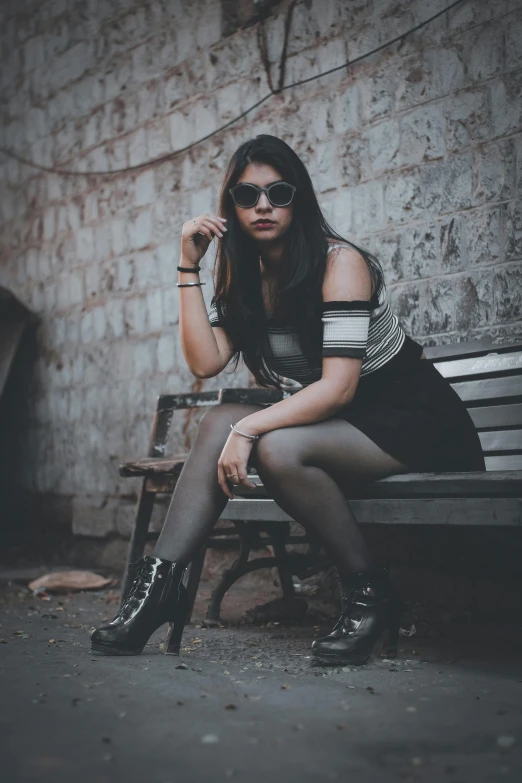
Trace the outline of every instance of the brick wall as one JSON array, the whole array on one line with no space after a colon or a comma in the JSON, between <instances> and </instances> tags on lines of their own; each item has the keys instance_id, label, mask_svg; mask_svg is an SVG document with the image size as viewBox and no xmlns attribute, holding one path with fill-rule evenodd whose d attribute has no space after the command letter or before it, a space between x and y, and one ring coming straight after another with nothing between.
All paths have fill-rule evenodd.
<instances>
[{"instance_id":1,"label":"brick wall","mask_svg":"<svg viewBox=\"0 0 522 783\"><path fill-rule=\"evenodd\" d=\"M376 253L384 266L393 306L407 332L425 344L521 334L522 177L521 90L522 7L513 0L464 2L404 40L350 67L274 96L239 123L171 161L122 176L67 176L45 173L0 155L1 223L0 280L39 314L38 349L23 441L25 457L19 475L27 490L65 502L76 533L99 537L128 532L131 484L119 478L117 468L121 457L145 454L156 394L247 383L247 370L201 382L185 366L178 338L177 272L181 224L195 214L215 210L222 171L235 147L258 132L275 133L290 143L307 164L325 212L336 228ZM264 97L269 87L256 41L259 15L266 14L268 49L275 84L288 2L136 0L29 0L3 3L0 11L2 118L0 144L44 166L93 172L137 165L196 141ZM311 76L357 57L409 29L450 3L418 0L303 0L294 8L285 83ZM172 450L188 450L197 423L193 415L179 413L174 422ZM210 302L212 248L204 261L205 299Z\"/></svg>"}]
</instances>

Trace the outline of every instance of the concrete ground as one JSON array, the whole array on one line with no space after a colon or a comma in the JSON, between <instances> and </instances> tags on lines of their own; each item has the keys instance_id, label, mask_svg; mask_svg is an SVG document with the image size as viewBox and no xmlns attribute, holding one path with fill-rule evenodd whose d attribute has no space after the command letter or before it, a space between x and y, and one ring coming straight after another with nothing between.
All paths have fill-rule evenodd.
<instances>
[{"instance_id":1,"label":"concrete ground","mask_svg":"<svg viewBox=\"0 0 522 783\"><path fill-rule=\"evenodd\" d=\"M239 582L225 599L222 616L231 624L213 629L200 627L211 585L202 584L193 621L185 630L180 659L160 654L166 626L155 633L141 656L107 657L89 653L89 631L117 613L116 589L52 596L45 601L17 582L4 582L1 603L2 749L1 780L94 783L189 783L193 781L295 781L352 780L358 783L390 781L473 783L522 780L522 627L439 626L423 637L401 635L400 657L393 661L374 656L365 667L319 668L312 665L309 648L314 635L329 630L332 621L317 622L319 603L310 598L311 615L295 625L256 625L242 621L245 609L259 603L259 597ZM275 588L261 596L265 601L280 594Z\"/></svg>"}]
</instances>

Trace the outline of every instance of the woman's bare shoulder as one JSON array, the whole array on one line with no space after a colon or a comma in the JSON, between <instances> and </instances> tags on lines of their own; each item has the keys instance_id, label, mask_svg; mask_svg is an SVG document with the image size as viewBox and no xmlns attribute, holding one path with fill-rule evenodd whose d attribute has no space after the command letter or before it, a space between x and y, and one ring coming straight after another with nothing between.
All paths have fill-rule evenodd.
<instances>
[{"instance_id":1,"label":"woman's bare shoulder","mask_svg":"<svg viewBox=\"0 0 522 783\"><path fill-rule=\"evenodd\" d=\"M347 243L332 239L327 238L328 246L329 246L327 251L328 255L328 260L331 261L339 256L346 258L350 258L355 260L359 260L365 263L364 258L358 250ZM335 247L336 251L330 255L330 251Z\"/></svg>"}]
</instances>

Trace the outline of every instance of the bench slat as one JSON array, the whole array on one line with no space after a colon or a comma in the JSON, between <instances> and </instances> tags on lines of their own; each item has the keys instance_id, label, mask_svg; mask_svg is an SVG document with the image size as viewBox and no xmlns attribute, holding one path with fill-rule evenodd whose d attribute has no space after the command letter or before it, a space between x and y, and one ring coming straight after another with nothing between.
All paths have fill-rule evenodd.
<instances>
[{"instance_id":1,"label":"bench slat","mask_svg":"<svg viewBox=\"0 0 522 783\"><path fill-rule=\"evenodd\" d=\"M522 470L522 455L500 455L498 456L485 456L485 462L487 471L510 471L508 470L518 471Z\"/></svg>"},{"instance_id":2,"label":"bench slat","mask_svg":"<svg viewBox=\"0 0 522 783\"><path fill-rule=\"evenodd\" d=\"M522 523L522 500L518 498L420 498L418 499L386 499L351 500L350 504L358 521L364 523L398 524L477 525L502 525L519 527ZM251 499L235 498L227 503L220 518L227 520L292 521L292 517L287 514L272 499Z\"/></svg>"},{"instance_id":3,"label":"bench slat","mask_svg":"<svg viewBox=\"0 0 522 783\"><path fill-rule=\"evenodd\" d=\"M522 451L522 429L514 429L511 430L480 432L479 436L484 453L504 451Z\"/></svg>"},{"instance_id":4,"label":"bench slat","mask_svg":"<svg viewBox=\"0 0 522 783\"><path fill-rule=\"evenodd\" d=\"M424 352L428 358L438 361L460 359L493 353L501 353L517 351L522 351L522 345L520 340L516 341L507 340L500 342L497 340L486 339L482 340L478 340L434 346L424 346Z\"/></svg>"},{"instance_id":5,"label":"bench slat","mask_svg":"<svg viewBox=\"0 0 522 783\"><path fill-rule=\"evenodd\" d=\"M515 404L469 408L469 413L477 429L481 429L499 427L518 427L522 426L522 404L517 403Z\"/></svg>"},{"instance_id":6,"label":"bench slat","mask_svg":"<svg viewBox=\"0 0 522 783\"><path fill-rule=\"evenodd\" d=\"M179 475L188 455L182 454L167 458L143 458L126 462L120 465L119 473L123 477L153 476L168 475Z\"/></svg>"},{"instance_id":7,"label":"bench slat","mask_svg":"<svg viewBox=\"0 0 522 783\"><path fill-rule=\"evenodd\" d=\"M459 395L462 400L466 402L485 400L493 400L512 397L522 397L522 376L501 377L452 383L452 387Z\"/></svg>"},{"instance_id":8,"label":"bench slat","mask_svg":"<svg viewBox=\"0 0 522 783\"><path fill-rule=\"evenodd\" d=\"M455 378L490 373L499 373L516 370L522 370L522 351L503 354L489 354L485 356L465 359L458 359L450 361L433 362L437 370L446 378Z\"/></svg>"},{"instance_id":9,"label":"bench slat","mask_svg":"<svg viewBox=\"0 0 522 783\"><path fill-rule=\"evenodd\" d=\"M384 498L435 497L441 496L450 497L522 497L522 468L518 470L499 470L491 473L480 471L460 473L455 472L437 473L416 473L398 474L362 485L346 493L348 497L367 498L371 497ZM245 487L237 487L233 489L234 495L245 497L268 497L260 476L254 473L248 473L249 480L256 485L256 490Z\"/></svg>"}]
</instances>

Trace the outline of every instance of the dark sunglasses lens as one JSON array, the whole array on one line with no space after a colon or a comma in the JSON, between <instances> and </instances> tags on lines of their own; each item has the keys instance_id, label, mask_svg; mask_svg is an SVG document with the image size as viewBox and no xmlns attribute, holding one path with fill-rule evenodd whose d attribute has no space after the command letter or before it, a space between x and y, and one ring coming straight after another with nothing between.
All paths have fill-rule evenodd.
<instances>
[{"instance_id":1,"label":"dark sunglasses lens","mask_svg":"<svg viewBox=\"0 0 522 783\"><path fill-rule=\"evenodd\" d=\"M270 189L270 200L274 206L283 206L287 205L291 202L293 193L292 188L287 184L282 183L274 185Z\"/></svg>"},{"instance_id":2,"label":"dark sunglasses lens","mask_svg":"<svg viewBox=\"0 0 522 783\"><path fill-rule=\"evenodd\" d=\"M256 202L258 193L256 189L250 185L245 184L236 187L234 190L234 199L236 204L241 207L252 207Z\"/></svg>"}]
</instances>

